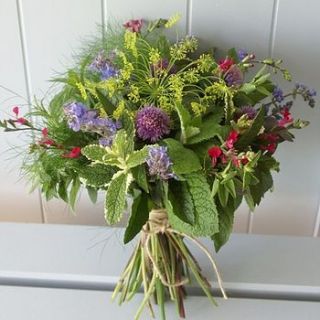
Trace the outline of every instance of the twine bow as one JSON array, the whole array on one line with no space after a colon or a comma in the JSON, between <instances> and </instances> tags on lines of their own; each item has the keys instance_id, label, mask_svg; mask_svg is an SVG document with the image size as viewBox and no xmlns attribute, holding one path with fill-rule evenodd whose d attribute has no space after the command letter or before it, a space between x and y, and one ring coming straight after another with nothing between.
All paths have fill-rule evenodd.
<instances>
[{"instance_id":1,"label":"twine bow","mask_svg":"<svg viewBox=\"0 0 320 320\"><path fill-rule=\"evenodd\" d=\"M165 278L159 267L157 262L153 255L150 251L149 245L152 235L161 234L167 234L170 239L170 234L177 234L188 239L194 243L207 257L211 263L216 275L219 287L224 299L227 299L227 296L223 287L223 283L216 264L212 256L206 247L199 241L195 238L184 233L171 228L168 219L167 211L164 209L152 209L149 214L149 219L143 227L142 229L141 242L142 247L145 248L147 255L151 262L153 266L154 271L158 276L163 284L164 285L170 287L178 287L184 285L189 281L187 279L179 281L173 283L169 283Z\"/></svg>"}]
</instances>

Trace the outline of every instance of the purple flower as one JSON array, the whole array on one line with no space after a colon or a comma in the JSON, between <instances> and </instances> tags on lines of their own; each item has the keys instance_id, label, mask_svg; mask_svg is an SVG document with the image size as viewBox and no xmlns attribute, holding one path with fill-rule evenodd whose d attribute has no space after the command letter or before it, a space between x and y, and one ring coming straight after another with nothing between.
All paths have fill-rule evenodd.
<instances>
[{"instance_id":1,"label":"purple flower","mask_svg":"<svg viewBox=\"0 0 320 320\"><path fill-rule=\"evenodd\" d=\"M175 74L177 71L177 69L175 65L172 65L168 71L169 63L168 59L164 59L166 58L162 59L158 62L158 63L151 66L152 75L154 76L155 73L160 71L167 70L168 74Z\"/></svg>"},{"instance_id":2,"label":"purple flower","mask_svg":"<svg viewBox=\"0 0 320 320\"><path fill-rule=\"evenodd\" d=\"M281 88L277 86L276 86L273 91L273 93L272 93L275 100L280 103L281 102L284 100L283 92Z\"/></svg>"},{"instance_id":3,"label":"purple flower","mask_svg":"<svg viewBox=\"0 0 320 320\"><path fill-rule=\"evenodd\" d=\"M172 171L172 167L171 169L172 163L167 152L167 147L161 146L151 146L153 147L149 147L149 151L148 156L146 162L149 168L149 173L151 176L155 176L163 180L167 180L171 178L175 178L175 174Z\"/></svg>"},{"instance_id":4,"label":"purple flower","mask_svg":"<svg viewBox=\"0 0 320 320\"><path fill-rule=\"evenodd\" d=\"M102 80L105 80L118 75L118 71L113 65L111 61L105 57L104 51L100 51L89 66L89 70L90 70L99 74Z\"/></svg>"},{"instance_id":5,"label":"purple flower","mask_svg":"<svg viewBox=\"0 0 320 320\"><path fill-rule=\"evenodd\" d=\"M69 127L74 131L79 131L81 127L83 121L83 117L85 117L88 110L86 106L81 103L77 102L72 102L64 106L64 112L67 117Z\"/></svg>"},{"instance_id":6,"label":"purple flower","mask_svg":"<svg viewBox=\"0 0 320 320\"><path fill-rule=\"evenodd\" d=\"M136 128L138 137L144 140L148 140L152 142L155 142L159 140L165 135L169 134L170 130L170 119L168 115L162 110L154 106L145 106L137 112L136 119Z\"/></svg>"},{"instance_id":7,"label":"purple flower","mask_svg":"<svg viewBox=\"0 0 320 320\"><path fill-rule=\"evenodd\" d=\"M228 87L240 85L242 84L244 79L243 74L240 68L236 65L232 65L225 74L224 79Z\"/></svg>"},{"instance_id":8,"label":"purple flower","mask_svg":"<svg viewBox=\"0 0 320 320\"><path fill-rule=\"evenodd\" d=\"M249 120L253 120L255 117L257 113L256 109L254 107L250 106L243 106L236 112L236 116L238 120L241 116L242 116L246 114Z\"/></svg>"},{"instance_id":9,"label":"purple flower","mask_svg":"<svg viewBox=\"0 0 320 320\"><path fill-rule=\"evenodd\" d=\"M247 55L248 57L248 53L247 51L243 49L239 49L237 52L237 53L239 60L243 60Z\"/></svg>"}]
</instances>

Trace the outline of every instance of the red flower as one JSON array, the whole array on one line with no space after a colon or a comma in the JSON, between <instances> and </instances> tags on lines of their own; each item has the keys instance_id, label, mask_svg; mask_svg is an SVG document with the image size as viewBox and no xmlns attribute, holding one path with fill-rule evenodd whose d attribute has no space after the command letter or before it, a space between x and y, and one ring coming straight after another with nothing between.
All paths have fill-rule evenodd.
<instances>
[{"instance_id":1,"label":"red flower","mask_svg":"<svg viewBox=\"0 0 320 320\"><path fill-rule=\"evenodd\" d=\"M226 59L220 61L219 64L219 68L223 71L225 72L229 70L229 69L234 63L234 61L230 58L229 57L225 58Z\"/></svg>"},{"instance_id":2,"label":"red flower","mask_svg":"<svg viewBox=\"0 0 320 320\"><path fill-rule=\"evenodd\" d=\"M67 158L72 158L70 159L78 158L81 154L81 148L79 147L74 147L69 153L62 155L62 157Z\"/></svg>"},{"instance_id":3,"label":"red flower","mask_svg":"<svg viewBox=\"0 0 320 320\"><path fill-rule=\"evenodd\" d=\"M131 19L133 20L130 20L123 25L124 27L132 32L136 32L136 33L140 32L140 31L142 27L143 22L142 19L137 20Z\"/></svg>"},{"instance_id":4,"label":"red flower","mask_svg":"<svg viewBox=\"0 0 320 320\"><path fill-rule=\"evenodd\" d=\"M281 112L281 114L283 117L282 119L278 121L278 125L281 127L285 127L284 126L293 122L293 118L288 108L284 108Z\"/></svg>"},{"instance_id":5,"label":"red flower","mask_svg":"<svg viewBox=\"0 0 320 320\"><path fill-rule=\"evenodd\" d=\"M242 165L246 165L249 161L247 157L244 155L240 160L242 164Z\"/></svg>"},{"instance_id":6,"label":"red flower","mask_svg":"<svg viewBox=\"0 0 320 320\"><path fill-rule=\"evenodd\" d=\"M214 146L209 149L208 150L208 154L211 158L212 162L212 167L215 167L217 163L218 158L219 158L222 153L222 152L221 148L217 146Z\"/></svg>"},{"instance_id":7,"label":"red flower","mask_svg":"<svg viewBox=\"0 0 320 320\"><path fill-rule=\"evenodd\" d=\"M238 140L238 136L239 136L238 132L234 130L232 130L229 134L229 135L225 143L225 144L228 149L232 149L234 145L234 143Z\"/></svg>"},{"instance_id":8,"label":"red flower","mask_svg":"<svg viewBox=\"0 0 320 320\"><path fill-rule=\"evenodd\" d=\"M48 128L44 128L41 130L43 137L47 137L48 135Z\"/></svg>"},{"instance_id":9,"label":"red flower","mask_svg":"<svg viewBox=\"0 0 320 320\"><path fill-rule=\"evenodd\" d=\"M20 111L18 106L14 106L12 110L12 111L16 116L17 117L18 117L19 111Z\"/></svg>"}]
</instances>

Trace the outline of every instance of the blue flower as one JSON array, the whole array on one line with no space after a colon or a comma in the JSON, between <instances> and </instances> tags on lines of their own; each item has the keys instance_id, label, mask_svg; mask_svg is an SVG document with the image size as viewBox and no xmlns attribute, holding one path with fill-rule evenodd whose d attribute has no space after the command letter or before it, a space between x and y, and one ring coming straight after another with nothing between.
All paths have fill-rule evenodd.
<instances>
[{"instance_id":1,"label":"blue flower","mask_svg":"<svg viewBox=\"0 0 320 320\"><path fill-rule=\"evenodd\" d=\"M71 129L76 132L80 130L83 120L83 119L86 115L88 110L86 106L81 103L77 102L72 102L64 106L64 111L66 115L68 120L68 124Z\"/></svg>"},{"instance_id":2,"label":"blue flower","mask_svg":"<svg viewBox=\"0 0 320 320\"><path fill-rule=\"evenodd\" d=\"M89 66L89 70L90 70L99 74L101 79L102 80L106 80L112 77L114 77L118 75L118 71L113 65L111 61L105 57L104 51L100 51Z\"/></svg>"},{"instance_id":3,"label":"blue flower","mask_svg":"<svg viewBox=\"0 0 320 320\"><path fill-rule=\"evenodd\" d=\"M151 176L155 176L162 180L167 180L171 178L175 178L175 174L172 171L172 163L168 155L167 151L167 147L161 146L150 146L149 149L148 157L146 161L147 164L149 168L149 173Z\"/></svg>"},{"instance_id":4,"label":"blue flower","mask_svg":"<svg viewBox=\"0 0 320 320\"><path fill-rule=\"evenodd\" d=\"M239 49L237 52L237 53L239 60L243 60L247 55L248 57L248 53L247 51L243 49Z\"/></svg>"},{"instance_id":5,"label":"blue flower","mask_svg":"<svg viewBox=\"0 0 320 320\"><path fill-rule=\"evenodd\" d=\"M284 100L284 97L282 89L280 87L276 86L273 91L273 93L272 93L275 100L276 101L280 103L281 102Z\"/></svg>"},{"instance_id":6,"label":"blue flower","mask_svg":"<svg viewBox=\"0 0 320 320\"><path fill-rule=\"evenodd\" d=\"M309 106L312 107L316 106L315 105L315 100L314 98L317 94L316 90L308 88L306 85L297 83L295 86L296 92L297 93L301 95L305 102L306 101L307 101Z\"/></svg>"}]
</instances>

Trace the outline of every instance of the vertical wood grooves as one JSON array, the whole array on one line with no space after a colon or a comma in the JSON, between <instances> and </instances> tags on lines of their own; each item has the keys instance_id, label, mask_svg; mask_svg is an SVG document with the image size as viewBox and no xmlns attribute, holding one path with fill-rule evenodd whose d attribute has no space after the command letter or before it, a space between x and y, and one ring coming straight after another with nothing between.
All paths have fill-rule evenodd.
<instances>
[{"instance_id":1,"label":"vertical wood grooves","mask_svg":"<svg viewBox=\"0 0 320 320\"><path fill-rule=\"evenodd\" d=\"M102 39L104 42L106 34L106 33L108 26L107 9L107 0L101 0L101 17L102 35Z\"/></svg>"},{"instance_id":2,"label":"vertical wood grooves","mask_svg":"<svg viewBox=\"0 0 320 320\"><path fill-rule=\"evenodd\" d=\"M29 59L27 47L27 43L25 31L25 26L22 5L21 0L16 0L16 4L18 20L20 41L22 56L24 72L24 76L26 89L27 99L29 111L31 111L33 91L32 88L31 75L29 65ZM40 209L42 223L46 222L42 198L40 190L38 188L38 197ZM34 141L34 136L32 133L32 138Z\"/></svg>"},{"instance_id":3,"label":"vertical wood grooves","mask_svg":"<svg viewBox=\"0 0 320 320\"><path fill-rule=\"evenodd\" d=\"M273 5L271 20L270 34L269 39L269 44L268 53L270 57L273 57L274 53L275 42L277 26L278 17L279 3L280 0L274 0Z\"/></svg>"},{"instance_id":4,"label":"vertical wood grooves","mask_svg":"<svg viewBox=\"0 0 320 320\"><path fill-rule=\"evenodd\" d=\"M187 0L186 5L186 34L187 36L191 36L192 34L192 18L193 0Z\"/></svg>"}]
</instances>

